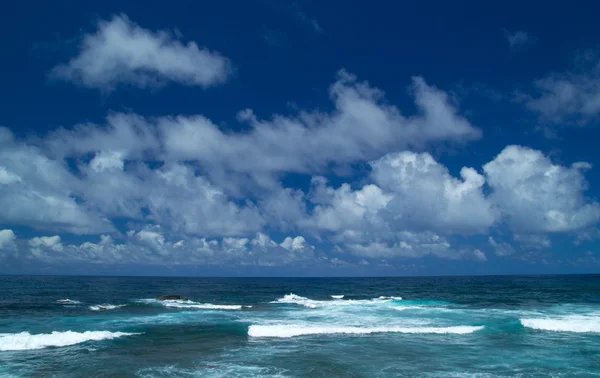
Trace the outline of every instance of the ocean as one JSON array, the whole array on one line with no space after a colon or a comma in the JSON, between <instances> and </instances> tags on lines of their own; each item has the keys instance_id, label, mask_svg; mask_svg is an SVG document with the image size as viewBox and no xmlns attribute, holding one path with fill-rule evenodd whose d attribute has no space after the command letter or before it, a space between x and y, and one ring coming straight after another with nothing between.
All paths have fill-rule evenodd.
<instances>
[{"instance_id":1,"label":"ocean","mask_svg":"<svg viewBox=\"0 0 600 378\"><path fill-rule=\"evenodd\" d=\"M600 376L600 275L575 276L420 277L382 278L191 278L0 276L0 377L587 377ZM177 294L188 297L188 301L157 301L156 296Z\"/></svg>"}]
</instances>

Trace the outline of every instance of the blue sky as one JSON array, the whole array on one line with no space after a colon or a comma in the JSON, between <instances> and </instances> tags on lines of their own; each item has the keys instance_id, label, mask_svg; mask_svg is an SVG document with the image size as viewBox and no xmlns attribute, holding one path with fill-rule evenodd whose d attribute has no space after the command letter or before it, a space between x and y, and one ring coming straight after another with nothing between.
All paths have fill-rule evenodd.
<instances>
[{"instance_id":1,"label":"blue sky","mask_svg":"<svg viewBox=\"0 0 600 378\"><path fill-rule=\"evenodd\" d=\"M496 5L479 2L324 2L263 0L242 2L147 2L143 8L136 3L107 1L95 6L79 2L14 2L0 18L3 53L0 73L0 273L224 275L394 275L599 272L600 175L596 166L600 96L600 29L597 3L504 2Z\"/></svg>"}]
</instances>

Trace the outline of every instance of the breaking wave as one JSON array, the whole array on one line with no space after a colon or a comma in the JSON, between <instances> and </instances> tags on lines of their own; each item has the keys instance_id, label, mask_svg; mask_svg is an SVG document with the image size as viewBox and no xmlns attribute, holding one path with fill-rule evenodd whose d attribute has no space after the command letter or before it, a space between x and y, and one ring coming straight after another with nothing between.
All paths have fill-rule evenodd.
<instances>
[{"instance_id":1,"label":"breaking wave","mask_svg":"<svg viewBox=\"0 0 600 378\"><path fill-rule=\"evenodd\" d=\"M0 351L12 351L40 349L48 347L63 347L90 341L108 340L131 335L137 335L137 333L111 332L107 331L87 331L82 333L73 331L59 332L56 331L49 334L31 334L27 332L23 332L14 334L4 334L0 335Z\"/></svg>"},{"instance_id":2,"label":"breaking wave","mask_svg":"<svg viewBox=\"0 0 600 378\"><path fill-rule=\"evenodd\" d=\"M56 301L57 303L64 304L81 304L81 302L76 300L72 300L67 298L68 299L60 299Z\"/></svg>"},{"instance_id":3,"label":"breaking wave","mask_svg":"<svg viewBox=\"0 0 600 378\"><path fill-rule=\"evenodd\" d=\"M573 315L554 318L528 318L520 319L521 324L525 327L528 328L545 331L584 333L600 333L600 317L595 316Z\"/></svg>"},{"instance_id":4,"label":"breaking wave","mask_svg":"<svg viewBox=\"0 0 600 378\"><path fill-rule=\"evenodd\" d=\"M150 304L158 304L167 307L172 308L193 309L216 310L241 310L244 308L249 308L253 306L236 305L220 304L202 303L196 302L189 300L185 301L177 300L165 300L147 299L139 300L138 302Z\"/></svg>"},{"instance_id":5,"label":"breaking wave","mask_svg":"<svg viewBox=\"0 0 600 378\"><path fill-rule=\"evenodd\" d=\"M95 305L89 306L89 309L93 311L105 311L112 310L126 306L127 305L121 304L123 305L101 304L103 305Z\"/></svg>"},{"instance_id":6,"label":"breaking wave","mask_svg":"<svg viewBox=\"0 0 600 378\"><path fill-rule=\"evenodd\" d=\"M291 293L283 296L283 297L269 303L292 304L296 304L313 309L325 306L355 305L366 304L374 304L402 300L402 297L392 296L381 296L373 299L361 300L343 300L343 295L330 296L336 300L314 300Z\"/></svg>"},{"instance_id":7,"label":"breaking wave","mask_svg":"<svg viewBox=\"0 0 600 378\"><path fill-rule=\"evenodd\" d=\"M313 326L291 325L250 325L248 332L248 336L253 337L288 338L306 335L337 334L357 334L390 333L425 334L469 334L483 329L485 326L461 326L439 327L356 327L334 326Z\"/></svg>"}]
</instances>

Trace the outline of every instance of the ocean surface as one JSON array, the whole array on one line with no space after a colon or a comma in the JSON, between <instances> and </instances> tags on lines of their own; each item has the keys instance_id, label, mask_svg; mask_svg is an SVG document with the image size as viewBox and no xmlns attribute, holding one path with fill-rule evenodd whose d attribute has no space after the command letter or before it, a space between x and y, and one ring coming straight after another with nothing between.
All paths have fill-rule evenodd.
<instances>
[{"instance_id":1,"label":"ocean surface","mask_svg":"<svg viewBox=\"0 0 600 378\"><path fill-rule=\"evenodd\" d=\"M425 277L421 278L259 278L35 277L0 276L0 377L547 377L600 377L600 276ZM158 301L153 298L166 294L178 294L189 297L188 301Z\"/></svg>"}]
</instances>

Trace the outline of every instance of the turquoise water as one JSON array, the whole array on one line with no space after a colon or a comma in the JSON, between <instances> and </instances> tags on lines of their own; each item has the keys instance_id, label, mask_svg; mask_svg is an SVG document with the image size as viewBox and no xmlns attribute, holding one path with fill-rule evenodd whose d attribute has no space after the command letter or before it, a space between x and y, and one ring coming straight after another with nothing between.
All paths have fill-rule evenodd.
<instances>
[{"instance_id":1,"label":"turquoise water","mask_svg":"<svg viewBox=\"0 0 600 378\"><path fill-rule=\"evenodd\" d=\"M542 277L479 277L271 279L71 277L0 277L0 377L282 377L475 377L600 376L600 276L546 276ZM173 292L191 298L184 302L160 302L152 298Z\"/></svg>"}]
</instances>

